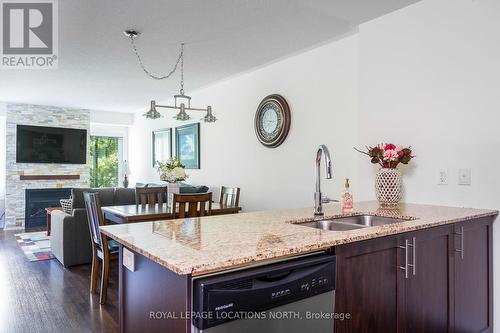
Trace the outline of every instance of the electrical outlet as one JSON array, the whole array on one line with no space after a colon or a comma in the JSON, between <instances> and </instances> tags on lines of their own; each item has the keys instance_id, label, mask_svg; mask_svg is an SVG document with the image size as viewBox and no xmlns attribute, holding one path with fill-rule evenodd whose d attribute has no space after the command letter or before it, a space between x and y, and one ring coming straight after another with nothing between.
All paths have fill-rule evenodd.
<instances>
[{"instance_id":1,"label":"electrical outlet","mask_svg":"<svg viewBox=\"0 0 500 333\"><path fill-rule=\"evenodd\" d=\"M123 248L123 266L125 266L129 271L134 272L135 270L135 262L134 253L129 250L125 248Z\"/></svg>"},{"instance_id":2,"label":"electrical outlet","mask_svg":"<svg viewBox=\"0 0 500 333\"><path fill-rule=\"evenodd\" d=\"M440 185L448 185L448 170L446 169L439 169L438 171L437 180L437 184Z\"/></svg>"},{"instance_id":3,"label":"electrical outlet","mask_svg":"<svg viewBox=\"0 0 500 333\"><path fill-rule=\"evenodd\" d=\"M458 184L461 185L471 185L471 169L469 168L460 168L458 172Z\"/></svg>"}]
</instances>

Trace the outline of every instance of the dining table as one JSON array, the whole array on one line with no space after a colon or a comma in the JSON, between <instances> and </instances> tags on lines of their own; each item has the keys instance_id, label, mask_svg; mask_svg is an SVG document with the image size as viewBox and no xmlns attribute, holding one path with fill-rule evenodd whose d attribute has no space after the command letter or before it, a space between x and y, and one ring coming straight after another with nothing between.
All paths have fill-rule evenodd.
<instances>
[{"instance_id":1,"label":"dining table","mask_svg":"<svg viewBox=\"0 0 500 333\"><path fill-rule=\"evenodd\" d=\"M101 208L105 219L113 223L119 223L117 224L127 223L151 221L169 219L175 218L174 217L169 206L168 208L167 202L162 204L148 205L128 205L106 206ZM221 205L220 203L212 203L212 208L211 215L216 215L233 214L238 213L242 209L241 207Z\"/></svg>"}]
</instances>

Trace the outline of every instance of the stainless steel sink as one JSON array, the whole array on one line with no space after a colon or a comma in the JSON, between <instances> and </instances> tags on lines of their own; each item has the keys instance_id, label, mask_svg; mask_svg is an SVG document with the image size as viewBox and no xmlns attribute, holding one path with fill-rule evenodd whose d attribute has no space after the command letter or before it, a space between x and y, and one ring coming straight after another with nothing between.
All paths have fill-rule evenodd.
<instances>
[{"instance_id":1,"label":"stainless steel sink","mask_svg":"<svg viewBox=\"0 0 500 333\"><path fill-rule=\"evenodd\" d=\"M394 218L388 217L384 217L372 215L358 215L356 216L352 216L336 218L330 221L345 223L360 225L365 226L377 226L395 223L406 221L403 219Z\"/></svg>"},{"instance_id":2,"label":"stainless steel sink","mask_svg":"<svg viewBox=\"0 0 500 333\"><path fill-rule=\"evenodd\" d=\"M393 218L387 217L383 217L371 215L359 215L357 216L352 216L342 217L324 220L320 220L311 222L303 223L301 225L315 228L325 230L338 231L342 231L353 230L368 227L374 226L378 226L395 223L406 221L403 219Z\"/></svg>"},{"instance_id":3,"label":"stainless steel sink","mask_svg":"<svg viewBox=\"0 0 500 333\"><path fill-rule=\"evenodd\" d=\"M299 224L299 225L311 227L324 230L339 231L345 231L364 228L365 226L343 223L336 222L332 220L320 220L322 221L317 221Z\"/></svg>"}]
</instances>

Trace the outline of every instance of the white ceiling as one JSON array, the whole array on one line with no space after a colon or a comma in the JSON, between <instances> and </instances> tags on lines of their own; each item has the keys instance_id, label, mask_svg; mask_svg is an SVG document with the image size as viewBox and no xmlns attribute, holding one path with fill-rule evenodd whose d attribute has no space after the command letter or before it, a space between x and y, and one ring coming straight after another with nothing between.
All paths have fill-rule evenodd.
<instances>
[{"instance_id":1,"label":"white ceiling","mask_svg":"<svg viewBox=\"0 0 500 333\"><path fill-rule=\"evenodd\" d=\"M0 100L4 101L87 108L91 109L130 112L146 109L150 99L165 100L178 91L179 75L175 74L171 79L159 81L149 78L142 72L126 38L122 32L128 28L135 28L143 33L136 42L147 66L153 72L163 74L169 71L178 55L180 41L186 42L185 66L185 86L187 93L197 88L339 37L356 30L359 24L406 6L420 0L196 0L140 1L136 0L59 0L59 68L55 70L0 70Z\"/></svg>"}]
</instances>

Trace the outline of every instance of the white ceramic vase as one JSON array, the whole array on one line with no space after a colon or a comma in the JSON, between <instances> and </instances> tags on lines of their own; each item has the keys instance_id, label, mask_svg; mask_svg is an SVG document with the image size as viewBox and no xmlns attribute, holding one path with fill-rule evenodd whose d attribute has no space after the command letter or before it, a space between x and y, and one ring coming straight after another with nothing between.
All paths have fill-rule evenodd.
<instances>
[{"instance_id":1,"label":"white ceramic vase","mask_svg":"<svg viewBox=\"0 0 500 333\"><path fill-rule=\"evenodd\" d=\"M387 168L382 168L376 173L375 186L375 190L377 199L381 206L388 207L392 207L397 205L402 198L403 191L402 190L402 176L399 170L395 169Z\"/></svg>"},{"instance_id":2,"label":"white ceramic vase","mask_svg":"<svg viewBox=\"0 0 500 333\"><path fill-rule=\"evenodd\" d=\"M176 183L167 183L167 188L168 202L167 204L169 209L171 209L173 205L173 195L175 194L179 194L180 192L180 183L178 182L174 182Z\"/></svg>"}]
</instances>

